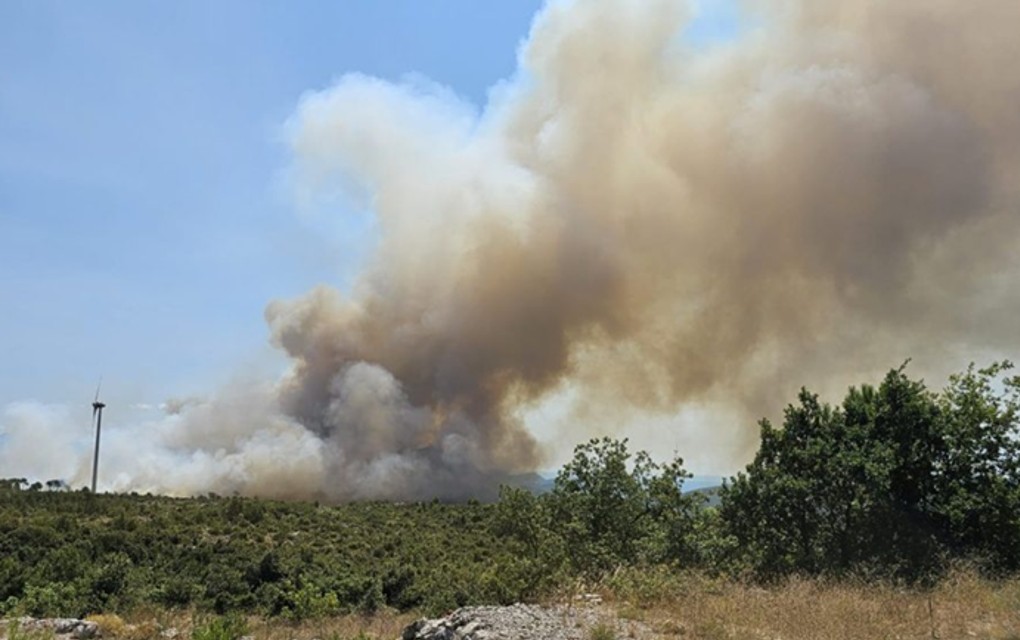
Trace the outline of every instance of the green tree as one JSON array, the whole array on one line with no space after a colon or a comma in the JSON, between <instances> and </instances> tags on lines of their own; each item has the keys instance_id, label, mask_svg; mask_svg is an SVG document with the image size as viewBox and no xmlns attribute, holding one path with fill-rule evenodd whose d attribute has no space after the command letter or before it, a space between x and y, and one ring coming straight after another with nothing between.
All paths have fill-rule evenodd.
<instances>
[{"instance_id":1,"label":"green tree","mask_svg":"<svg viewBox=\"0 0 1020 640\"><path fill-rule=\"evenodd\" d=\"M1003 375L1013 367L1008 361L978 371L972 366L965 372L952 376L948 387L939 398L940 408L946 417L944 431L945 445L935 463L936 477L943 479L936 508L947 530L946 544L954 555L971 555L983 560L987 568L1005 573L1020 570L1020 404L1020 377Z\"/></svg>"},{"instance_id":2,"label":"green tree","mask_svg":"<svg viewBox=\"0 0 1020 640\"><path fill-rule=\"evenodd\" d=\"M984 561L987 567L1014 570L1020 560L1020 521L1016 514L1020 506L1017 380L1001 377L1012 365L1004 362L982 370L971 369L951 378L950 385L940 394L929 392L922 382L908 379L902 367L890 372L879 387L851 388L840 408L821 403L817 396L802 389L798 404L787 408L782 429L775 429L766 419L761 422L761 447L753 462L723 489L721 513L727 534L735 539L744 559L761 577L777 576L795 572L840 575L851 571L888 574L916 582L936 575L950 557L968 557Z\"/></svg>"},{"instance_id":3,"label":"green tree","mask_svg":"<svg viewBox=\"0 0 1020 640\"><path fill-rule=\"evenodd\" d=\"M700 498L682 493L683 481L691 475L684 470L682 459L678 457L666 464L656 464L644 450L631 457L626 440L605 438L592 440L575 448L574 457L557 475L553 490L546 498L552 523L564 539L570 560L575 569L590 572L606 571L620 564L683 558L687 555L685 542Z\"/></svg>"}]
</instances>

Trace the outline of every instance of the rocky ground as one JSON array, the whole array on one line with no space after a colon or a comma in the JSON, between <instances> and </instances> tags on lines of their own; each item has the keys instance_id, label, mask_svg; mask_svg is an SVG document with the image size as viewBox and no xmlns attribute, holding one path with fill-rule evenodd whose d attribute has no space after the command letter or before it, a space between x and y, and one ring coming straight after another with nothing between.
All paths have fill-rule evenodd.
<instances>
[{"instance_id":1,"label":"rocky ground","mask_svg":"<svg viewBox=\"0 0 1020 640\"><path fill-rule=\"evenodd\" d=\"M58 640L90 640L100 635L98 625L94 622L70 618L37 619L26 617L9 620L0 620L0 640L7 640L9 636L24 634L33 635L40 634L51 635Z\"/></svg>"},{"instance_id":2,"label":"rocky ground","mask_svg":"<svg viewBox=\"0 0 1020 640\"><path fill-rule=\"evenodd\" d=\"M645 640L657 637L646 625L636 621L618 619L611 610L601 605L597 598L588 598L569 605L548 606L517 604L510 606L486 606L461 608L442 618L418 620L403 630L402 640L588 640L598 637ZM0 620L0 639L44 637L56 640L98 640L103 634L96 622L74 619L44 619L21 618L12 620ZM179 635L173 628L159 633L161 638L172 640ZM253 640L252 636L246 636L243 640Z\"/></svg>"},{"instance_id":3,"label":"rocky ground","mask_svg":"<svg viewBox=\"0 0 1020 640\"><path fill-rule=\"evenodd\" d=\"M495 606L467 607L459 609L445 617L436 619L421 619L406 628L402 640L587 640L603 633L603 637L648 639L656 636L647 626L639 622L619 619L594 601L572 606L545 606L518 604L503 607Z\"/></svg>"}]
</instances>

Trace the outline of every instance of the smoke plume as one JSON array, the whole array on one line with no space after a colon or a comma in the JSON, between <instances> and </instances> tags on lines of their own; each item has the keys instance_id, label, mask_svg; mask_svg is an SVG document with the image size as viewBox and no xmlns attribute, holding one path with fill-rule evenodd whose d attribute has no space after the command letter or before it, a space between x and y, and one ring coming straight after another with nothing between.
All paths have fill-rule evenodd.
<instances>
[{"instance_id":1,"label":"smoke plume","mask_svg":"<svg viewBox=\"0 0 1020 640\"><path fill-rule=\"evenodd\" d=\"M398 84L354 74L303 98L286 128L293 149L295 185L302 200L370 210L378 222L377 246L348 294L324 285L297 299L274 301L265 310L273 341L293 362L279 385L220 396L165 421L146 474L126 475L123 485L186 493L205 490L336 499L465 497L545 462L529 420L550 403L567 403L558 432L568 441L687 411L705 419L680 425L685 457L698 458L693 442L727 464L743 461L756 443L755 418L775 414L800 385L832 390L913 357L921 372L941 374L975 359L1016 354L1020 236L1020 37L1020 4L1013 0L965 3L948 0L777 0L746 5L747 26L730 41L694 48L682 36L693 9L684 2L663 0L581 0L551 3L536 17L513 78L494 86L481 112L442 87L416 77ZM168 451L192 461L189 475L157 461Z\"/></svg>"}]
</instances>

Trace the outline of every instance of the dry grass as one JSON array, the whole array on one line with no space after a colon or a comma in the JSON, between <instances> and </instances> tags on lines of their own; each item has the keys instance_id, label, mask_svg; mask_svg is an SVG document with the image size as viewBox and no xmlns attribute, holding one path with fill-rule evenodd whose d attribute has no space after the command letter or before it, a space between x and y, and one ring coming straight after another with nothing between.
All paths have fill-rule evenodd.
<instances>
[{"instance_id":1,"label":"dry grass","mask_svg":"<svg viewBox=\"0 0 1020 640\"><path fill-rule=\"evenodd\" d=\"M306 622L299 624L289 624L264 620L250 624L251 634L259 640L308 640L315 638L326 640L344 640L362 638L393 640L400 637L402 630L417 617L411 614L380 613L372 616L344 616Z\"/></svg>"},{"instance_id":2,"label":"dry grass","mask_svg":"<svg viewBox=\"0 0 1020 640\"><path fill-rule=\"evenodd\" d=\"M931 592L886 585L834 583L816 580L793 579L779 586L763 588L736 581L656 571L618 573L600 585L581 585L561 596L575 602L576 593L598 591L605 600L608 612L613 610L620 619L637 621L652 633L625 633L617 637L660 638L682 638L686 640L762 640L951 639L1020 640L1020 578L1002 582L987 581L968 571L958 571ZM260 640L332 640L395 639L417 615L385 611L373 616L342 616L298 623L249 617L249 634ZM113 616L103 621L109 637L127 640L157 640L162 629L177 628L180 639L189 639L195 623L204 620L191 612L141 608L120 619Z\"/></svg>"},{"instance_id":3,"label":"dry grass","mask_svg":"<svg viewBox=\"0 0 1020 640\"><path fill-rule=\"evenodd\" d=\"M1020 580L996 583L981 579L971 572L961 571L930 592L885 585L833 584L815 580L791 580L782 585L765 589L733 581L716 581L689 576L660 591L654 599L648 591L635 600L633 589L605 590L605 595L622 614L642 621L663 637L720 640L726 639L843 640L884 638L951 639L977 638L1020 640Z\"/></svg>"},{"instance_id":4,"label":"dry grass","mask_svg":"<svg viewBox=\"0 0 1020 640\"><path fill-rule=\"evenodd\" d=\"M283 619L268 619L257 617L247 617L248 634L259 640L345 640L380 639L391 640L400 637L401 631L418 616L411 614L402 614L392 611L384 611L372 616L350 615L298 622L290 622ZM177 630L179 639L189 639L196 626L209 618L209 616L186 611L173 611L150 608L142 608L125 615L125 623L118 633L103 636L125 640L164 640L160 632L172 628Z\"/></svg>"},{"instance_id":5,"label":"dry grass","mask_svg":"<svg viewBox=\"0 0 1020 640\"><path fill-rule=\"evenodd\" d=\"M124 620L120 616L113 614L98 614L88 616L86 620L97 623L101 635L104 637L125 637L128 627Z\"/></svg>"}]
</instances>

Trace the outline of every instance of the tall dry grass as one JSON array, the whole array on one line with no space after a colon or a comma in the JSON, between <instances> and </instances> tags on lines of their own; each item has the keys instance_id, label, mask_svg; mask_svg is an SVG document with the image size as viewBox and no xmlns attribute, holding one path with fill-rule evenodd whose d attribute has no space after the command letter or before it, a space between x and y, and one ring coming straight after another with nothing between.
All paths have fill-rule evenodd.
<instances>
[{"instance_id":1,"label":"tall dry grass","mask_svg":"<svg viewBox=\"0 0 1020 640\"><path fill-rule=\"evenodd\" d=\"M793 579L767 588L740 581L652 568L646 571L634 569L621 570L597 584L578 584L558 594L553 600L578 603L577 594L597 592L603 597L605 619L619 618L638 621L645 632L633 633L634 625L619 626L621 639L682 638L686 640L746 640L969 639L1020 640L1020 579L990 581L967 569L956 570L935 589L923 590L872 582L835 582L812 579ZM385 611L373 616L341 616L295 623L280 619L248 618L249 634L260 640L338 640L395 639L416 614ZM106 637L124 640L161 640L163 630L174 627L180 639L190 638L193 625L203 617L187 611L148 609L139 609L108 625Z\"/></svg>"},{"instance_id":2,"label":"tall dry grass","mask_svg":"<svg viewBox=\"0 0 1020 640\"><path fill-rule=\"evenodd\" d=\"M621 616L642 620L656 635L713 640L786 640L923 639L959 639L976 638L1020 640L1020 580L990 581L969 570L956 570L934 590L923 590L879 583L832 582L810 579L794 579L766 588L734 580L713 579L694 575L679 576L656 572L621 572L597 586Z\"/></svg>"},{"instance_id":3,"label":"tall dry grass","mask_svg":"<svg viewBox=\"0 0 1020 640\"><path fill-rule=\"evenodd\" d=\"M386 610L370 616L356 615L346 615L296 622L280 618L246 617L247 634L259 640L350 640L381 639L392 640L400 637L402 630L416 618L415 614ZM210 620L212 616L185 610L163 610L151 607L144 607L125 614L122 625L115 630L109 628L103 636L105 640L166 640L169 636L181 640L190 639L195 628ZM177 634L167 633L171 629Z\"/></svg>"}]
</instances>

